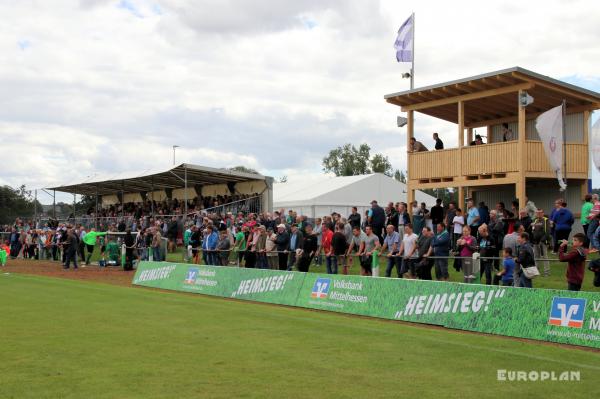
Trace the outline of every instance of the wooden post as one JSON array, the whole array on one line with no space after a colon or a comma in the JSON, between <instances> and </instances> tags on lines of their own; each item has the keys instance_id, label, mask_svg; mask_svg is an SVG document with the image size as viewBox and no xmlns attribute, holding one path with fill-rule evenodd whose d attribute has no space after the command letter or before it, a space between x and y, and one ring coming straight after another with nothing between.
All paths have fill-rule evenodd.
<instances>
[{"instance_id":1,"label":"wooden post","mask_svg":"<svg viewBox=\"0 0 600 399\"><path fill-rule=\"evenodd\" d=\"M491 125L488 125L487 128L487 138L486 143L492 143L495 142L491 139L493 139L493 130Z\"/></svg>"},{"instance_id":2,"label":"wooden post","mask_svg":"<svg viewBox=\"0 0 600 399\"><path fill-rule=\"evenodd\" d=\"M473 128L468 128L467 131L468 141L468 145L470 145L470 143L474 141L473 130Z\"/></svg>"},{"instance_id":3,"label":"wooden post","mask_svg":"<svg viewBox=\"0 0 600 399\"><path fill-rule=\"evenodd\" d=\"M458 123L458 134L459 136L458 141L459 145L458 158L458 180L463 180L463 169L462 164L464 141L464 102L460 100L457 104L457 109L458 115L457 119ZM458 186L458 207L464 210L465 198L465 190L463 186Z\"/></svg>"},{"instance_id":4,"label":"wooden post","mask_svg":"<svg viewBox=\"0 0 600 399\"><path fill-rule=\"evenodd\" d=\"M409 150L410 146L410 141L411 139L414 135L414 111L407 111L407 151Z\"/></svg>"},{"instance_id":5,"label":"wooden post","mask_svg":"<svg viewBox=\"0 0 600 399\"><path fill-rule=\"evenodd\" d=\"M411 204L415 197L414 190L411 186L410 180L412 175L410 168L410 161L411 153L407 152L407 180L406 178L407 194L408 212L412 217L412 208ZM414 111L410 110L411 111L407 111L407 151L409 150L410 146L410 141L413 136L414 138Z\"/></svg>"},{"instance_id":6,"label":"wooden post","mask_svg":"<svg viewBox=\"0 0 600 399\"><path fill-rule=\"evenodd\" d=\"M590 111L587 110L583 112L583 143L587 145L589 144L589 125Z\"/></svg>"},{"instance_id":7,"label":"wooden post","mask_svg":"<svg viewBox=\"0 0 600 399\"><path fill-rule=\"evenodd\" d=\"M462 150L465 144L464 141L464 104L461 100L458 103L458 127L459 141L458 139L459 147L459 155L458 166L459 174L458 179L462 179L463 174L462 159L463 158L462 154Z\"/></svg>"},{"instance_id":8,"label":"wooden post","mask_svg":"<svg viewBox=\"0 0 600 399\"><path fill-rule=\"evenodd\" d=\"M588 146L588 154L589 152L589 141L590 111L583 111L583 143ZM581 186L581 199L583 200L586 194L588 194L588 180L584 180ZM588 169L588 179L592 178ZM588 166L590 161L588 159Z\"/></svg>"},{"instance_id":9,"label":"wooden post","mask_svg":"<svg viewBox=\"0 0 600 399\"><path fill-rule=\"evenodd\" d=\"M459 148L462 148L464 145L464 102L460 101L458 103L458 122L459 144ZM461 173L462 175L462 171L461 169Z\"/></svg>"},{"instance_id":10,"label":"wooden post","mask_svg":"<svg viewBox=\"0 0 600 399\"><path fill-rule=\"evenodd\" d=\"M525 206L526 188L526 171L527 159L526 136L526 114L525 107L518 105L518 146L519 174L516 186L516 196L519 201L519 207ZM524 90L520 90L517 99L517 103Z\"/></svg>"}]
</instances>

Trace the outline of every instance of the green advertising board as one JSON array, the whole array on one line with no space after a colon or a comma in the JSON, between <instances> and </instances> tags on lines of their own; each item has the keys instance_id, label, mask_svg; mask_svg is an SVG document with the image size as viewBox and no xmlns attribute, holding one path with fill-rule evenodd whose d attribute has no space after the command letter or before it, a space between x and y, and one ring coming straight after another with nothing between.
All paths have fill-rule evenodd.
<instances>
[{"instance_id":1,"label":"green advertising board","mask_svg":"<svg viewBox=\"0 0 600 399\"><path fill-rule=\"evenodd\" d=\"M556 290L532 289L427 281L293 272L153 262L142 262L138 267L133 284L159 288L295 306L389 319L431 324L458 329L600 348L600 295L592 292L573 292Z\"/></svg>"},{"instance_id":2,"label":"green advertising board","mask_svg":"<svg viewBox=\"0 0 600 399\"><path fill-rule=\"evenodd\" d=\"M150 287L219 296L295 306L298 293L303 283L304 273L255 269L242 269L234 267L228 267L182 264L176 264L161 262L141 262L134 277L133 284Z\"/></svg>"}]
</instances>

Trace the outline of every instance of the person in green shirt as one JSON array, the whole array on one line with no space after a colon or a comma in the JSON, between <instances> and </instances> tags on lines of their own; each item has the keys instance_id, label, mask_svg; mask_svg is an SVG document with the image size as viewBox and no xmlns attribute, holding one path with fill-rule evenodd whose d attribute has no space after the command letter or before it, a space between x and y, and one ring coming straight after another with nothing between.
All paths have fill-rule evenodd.
<instances>
[{"instance_id":1,"label":"person in green shirt","mask_svg":"<svg viewBox=\"0 0 600 399\"><path fill-rule=\"evenodd\" d=\"M588 218L594 206L592 202L592 195L588 194L586 194L584 198L584 202L582 206L581 213L581 223L583 227L586 238L588 234L588 229L590 221Z\"/></svg>"},{"instance_id":2,"label":"person in green shirt","mask_svg":"<svg viewBox=\"0 0 600 399\"><path fill-rule=\"evenodd\" d=\"M242 226L238 231L235 236L235 241L234 250L238 252L238 266L241 266L241 262L244 257L246 249L247 241L246 239L248 230L248 226Z\"/></svg>"},{"instance_id":3,"label":"person in green shirt","mask_svg":"<svg viewBox=\"0 0 600 399\"><path fill-rule=\"evenodd\" d=\"M98 242L99 240L100 250L100 254L102 259L104 259L106 247L106 237L104 236L100 236Z\"/></svg>"},{"instance_id":4,"label":"person in green shirt","mask_svg":"<svg viewBox=\"0 0 600 399\"><path fill-rule=\"evenodd\" d=\"M5 266L7 258L7 253L5 249L1 248L0 249L0 266Z\"/></svg>"},{"instance_id":5,"label":"person in green shirt","mask_svg":"<svg viewBox=\"0 0 600 399\"><path fill-rule=\"evenodd\" d=\"M106 249L108 253L108 261L112 264L116 265L120 265L120 248L118 244L112 239L109 239Z\"/></svg>"},{"instance_id":6,"label":"person in green shirt","mask_svg":"<svg viewBox=\"0 0 600 399\"><path fill-rule=\"evenodd\" d=\"M83 238L83 242L85 243L87 252L88 252L85 264L88 265L90 264L90 260L97 240L97 237L106 235L108 233L104 232L96 232L95 228L92 228L90 231L85 234Z\"/></svg>"},{"instance_id":7,"label":"person in green shirt","mask_svg":"<svg viewBox=\"0 0 600 399\"><path fill-rule=\"evenodd\" d=\"M190 239L190 238L192 234L192 228L193 227L189 226L188 227L184 232L183 239L185 254L185 261L188 262L192 256L191 252Z\"/></svg>"}]
</instances>

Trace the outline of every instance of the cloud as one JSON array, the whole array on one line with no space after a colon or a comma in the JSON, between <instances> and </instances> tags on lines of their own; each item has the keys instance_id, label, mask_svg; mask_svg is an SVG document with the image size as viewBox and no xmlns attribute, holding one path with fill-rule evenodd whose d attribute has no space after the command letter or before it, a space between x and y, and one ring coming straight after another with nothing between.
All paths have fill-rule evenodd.
<instances>
[{"instance_id":1,"label":"cloud","mask_svg":"<svg viewBox=\"0 0 600 399\"><path fill-rule=\"evenodd\" d=\"M312 28L316 25L316 21L309 17L312 13L318 13L331 8L339 8L343 6L344 2L340 0L308 0L300 2L272 1L268 0L242 1L231 1L213 0L203 1L200 6L194 6L194 2L175 0L167 0L160 3L165 11L174 15L185 25L198 34L215 35L230 35L234 36L265 32L274 32L303 27Z\"/></svg>"},{"instance_id":2,"label":"cloud","mask_svg":"<svg viewBox=\"0 0 600 399\"><path fill-rule=\"evenodd\" d=\"M321 172L321 159L331 148L347 143L368 143L374 152L387 154L395 168L405 169L406 130L395 127L399 108L386 103L382 95L407 89L408 81L400 76L410 65L396 63L393 47L396 31L412 10L416 12L416 86L422 86L518 65L555 78L561 77L598 91L600 54L600 32L595 26L595 8L586 2L506 2L495 4L468 1L460 6L442 1L415 3L410 11L404 3L392 1L373 2L332 0L293 2L257 1L111 0L5 2L0 5L0 15L11 16L10 23L0 24L0 46L4 62L0 62L0 138L10 143L9 167L3 169L0 183L40 187L97 173L112 173L171 163L171 145L178 144L178 160L213 166L245 164L267 174L297 176ZM417 113L415 136L431 147L431 132L439 132L447 147L457 144L456 126Z\"/></svg>"}]
</instances>

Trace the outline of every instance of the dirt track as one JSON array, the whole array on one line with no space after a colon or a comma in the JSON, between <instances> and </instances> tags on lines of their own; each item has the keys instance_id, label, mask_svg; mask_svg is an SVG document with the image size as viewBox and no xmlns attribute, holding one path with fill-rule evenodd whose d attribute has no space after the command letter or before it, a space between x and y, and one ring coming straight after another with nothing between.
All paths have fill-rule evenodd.
<instances>
[{"instance_id":1,"label":"dirt track","mask_svg":"<svg viewBox=\"0 0 600 399\"><path fill-rule=\"evenodd\" d=\"M0 268L0 272L19 273L38 275L71 279L78 280L95 281L124 286L131 286L131 282L135 271L124 271L119 267L109 267L103 268L93 265L83 267L81 266L77 269L63 269L60 262L44 261L40 261L21 259L13 260L9 259L6 266Z\"/></svg>"}]
</instances>

